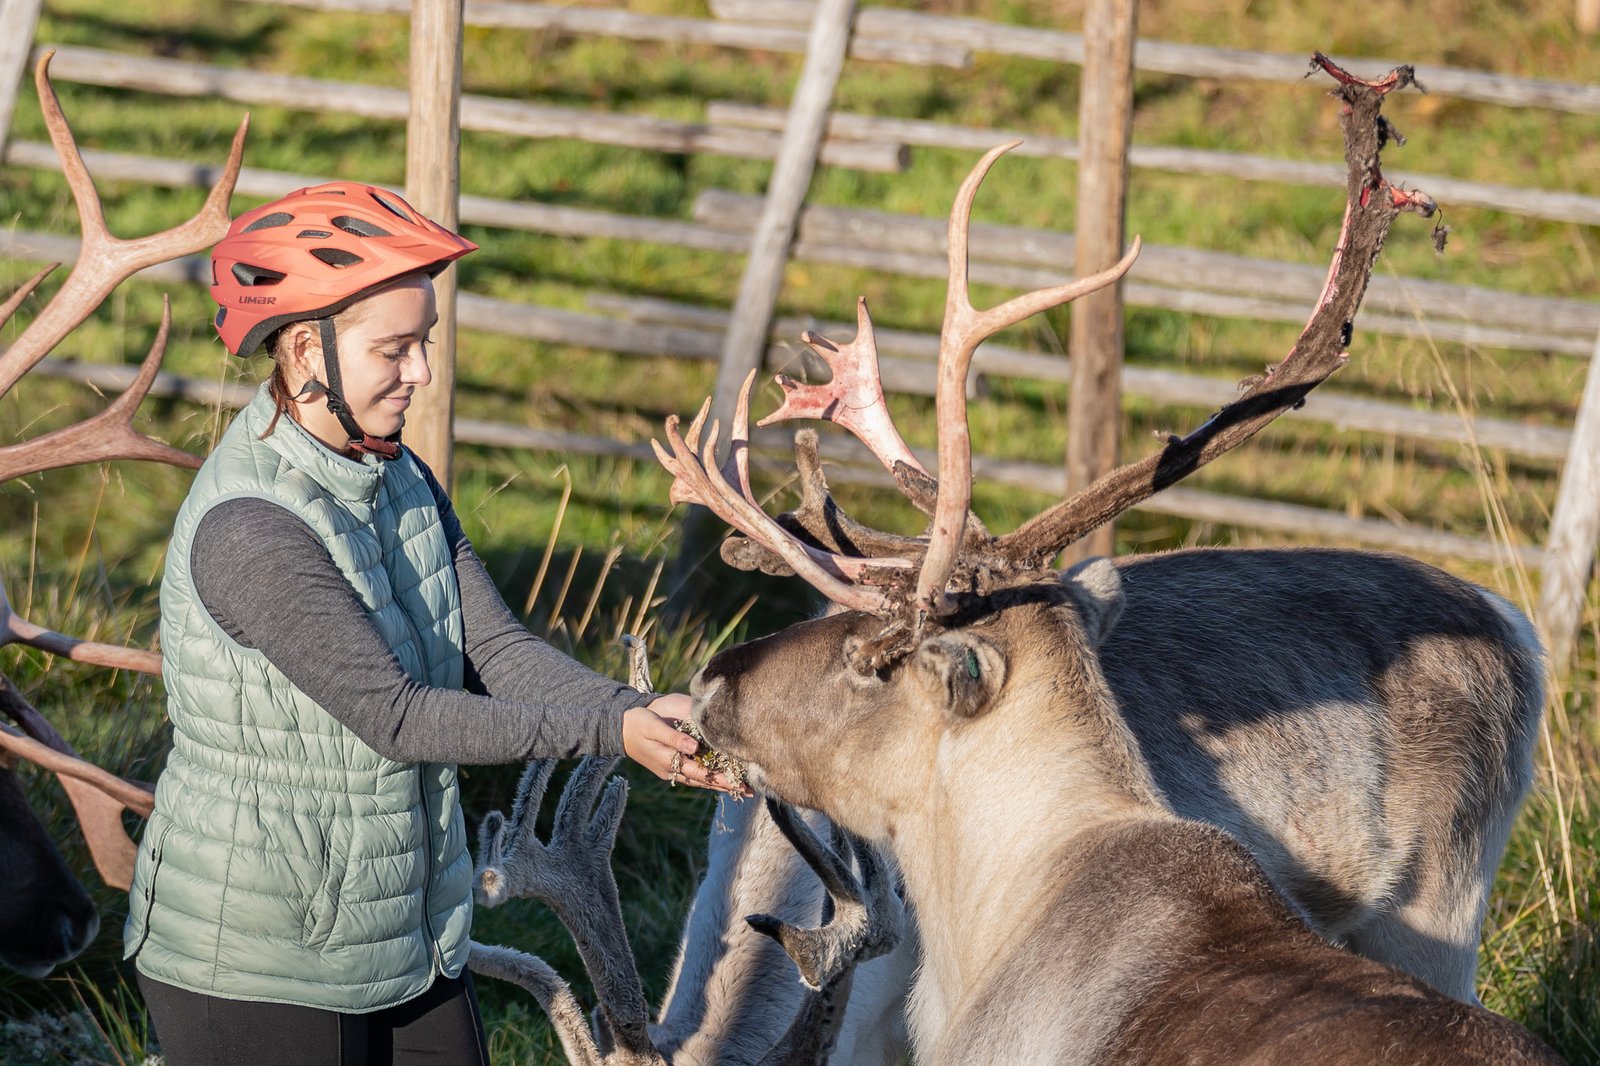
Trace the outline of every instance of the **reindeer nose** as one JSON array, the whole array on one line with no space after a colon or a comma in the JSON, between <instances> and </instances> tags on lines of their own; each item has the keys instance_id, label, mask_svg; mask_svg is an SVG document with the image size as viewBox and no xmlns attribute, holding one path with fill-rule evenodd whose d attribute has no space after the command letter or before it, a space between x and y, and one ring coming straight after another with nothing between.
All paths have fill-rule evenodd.
<instances>
[{"instance_id":1,"label":"reindeer nose","mask_svg":"<svg viewBox=\"0 0 1600 1066\"><path fill-rule=\"evenodd\" d=\"M91 910L85 915L63 915L59 920L59 931L62 945L68 958L74 957L87 948L97 935L99 930L99 918L97 913Z\"/></svg>"}]
</instances>

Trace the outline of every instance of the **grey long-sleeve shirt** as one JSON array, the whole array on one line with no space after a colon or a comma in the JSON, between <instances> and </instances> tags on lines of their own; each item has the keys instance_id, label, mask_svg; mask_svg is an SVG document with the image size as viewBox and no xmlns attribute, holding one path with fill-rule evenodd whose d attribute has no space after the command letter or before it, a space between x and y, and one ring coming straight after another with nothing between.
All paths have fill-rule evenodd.
<instances>
[{"instance_id":1,"label":"grey long-sleeve shirt","mask_svg":"<svg viewBox=\"0 0 1600 1066\"><path fill-rule=\"evenodd\" d=\"M465 535L446 494L428 474L454 558L464 622L465 690L436 689L413 680L368 618L357 597L314 531L291 511L265 499L241 498L218 503L202 518L191 547L191 570L199 599L220 627L241 645L261 651L292 682L381 755L398 761L494 764L544 757L622 753L622 712L648 702L647 695L596 673L529 633L509 610Z\"/></svg>"}]
</instances>

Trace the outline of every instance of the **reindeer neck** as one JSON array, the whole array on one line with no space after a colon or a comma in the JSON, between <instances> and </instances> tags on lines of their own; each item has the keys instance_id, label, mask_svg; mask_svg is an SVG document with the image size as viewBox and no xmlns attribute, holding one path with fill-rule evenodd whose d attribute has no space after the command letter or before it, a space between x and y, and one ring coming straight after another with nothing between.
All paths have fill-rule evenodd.
<instances>
[{"instance_id":1,"label":"reindeer neck","mask_svg":"<svg viewBox=\"0 0 1600 1066\"><path fill-rule=\"evenodd\" d=\"M1002 703L983 718L947 730L932 758L937 768L927 800L897 819L895 852L919 914L929 964L966 976L988 963L1008 940L1023 934L1051 890L1049 873L1072 861L1072 852L1110 823L1173 818L1107 692L1092 699L1094 684L1057 674L1047 680L1014 679Z\"/></svg>"}]
</instances>

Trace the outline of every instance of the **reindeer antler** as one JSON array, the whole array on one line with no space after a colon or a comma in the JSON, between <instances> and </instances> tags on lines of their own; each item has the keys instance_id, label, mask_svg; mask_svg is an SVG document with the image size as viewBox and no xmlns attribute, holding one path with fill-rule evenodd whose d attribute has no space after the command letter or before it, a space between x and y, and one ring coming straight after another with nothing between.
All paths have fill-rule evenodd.
<instances>
[{"instance_id":1,"label":"reindeer antler","mask_svg":"<svg viewBox=\"0 0 1600 1066\"><path fill-rule=\"evenodd\" d=\"M0 725L0 748L56 773L73 806L98 871L107 884L125 890L130 887L137 850L121 823L124 809L147 818L154 807L151 786L125 780L83 759L20 693L8 678L0 673L0 710L17 722L21 733Z\"/></svg>"},{"instance_id":2,"label":"reindeer antler","mask_svg":"<svg viewBox=\"0 0 1600 1066\"><path fill-rule=\"evenodd\" d=\"M1131 267L1143 245L1136 235L1127 254L1113 267L1087 278L1023 294L986 311L977 311L971 303L968 282L968 237L971 209L978 188L994 161L1021 142L1011 142L991 150L977 164L959 190L948 223L948 277L945 316L941 333L936 402L939 438L939 492L929 545L916 588L916 604L923 610L938 615L950 609L944 590L962 544L971 496L971 460L965 385L973 354L984 339L1043 310L1066 303L1118 281Z\"/></svg>"},{"instance_id":3,"label":"reindeer antler","mask_svg":"<svg viewBox=\"0 0 1600 1066\"><path fill-rule=\"evenodd\" d=\"M230 222L228 207L241 164L248 115L234 136L227 164L199 213L187 222L160 233L133 240L115 239L107 229L102 204L49 78L50 51L35 64L35 81L44 118L78 210L82 237L79 255L65 283L13 344L0 355L0 396L4 394L90 315L120 283L146 267L201 251L222 239ZM151 804L144 786L126 782L81 760L52 727L1 678L0 701L23 727L26 737L7 732L0 745L55 772L72 800L98 868L106 882L126 889L131 877L134 846L121 825L123 808L148 816ZM133 383L103 411L93 417L39 437L0 448L0 482L63 466L121 458L149 460L197 469L200 458L134 430L133 417L159 370L171 328L170 301L164 299L161 325ZM16 615L0 581L0 645L22 643L81 662L159 675L160 656L150 651L75 639L36 625ZM7 322L56 266L50 266L27 281L0 306L0 326Z\"/></svg>"},{"instance_id":4,"label":"reindeer antler","mask_svg":"<svg viewBox=\"0 0 1600 1066\"><path fill-rule=\"evenodd\" d=\"M865 559L820 551L795 538L766 513L750 491L745 463L748 452L748 403L755 372L750 372L741 388L730 445L730 463L737 463L737 489L715 462L719 424L713 420L700 455L691 440L697 440L709 405L709 400L691 425L689 440L679 432L677 416L668 416L664 426L669 446L651 440L659 461L674 477L671 500L700 502L751 539L775 552L787 565L835 601L853 608L871 612L882 611L888 600L882 591L865 585L865 580L884 571L905 571L912 562L898 558Z\"/></svg>"},{"instance_id":5,"label":"reindeer antler","mask_svg":"<svg viewBox=\"0 0 1600 1066\"><path fill-rule=\"evenodd\" d=\"M610 857L626 801L628 783L620 778L606 779L619 757L588 757L579 764L562 792L549 842L539 842L534 830L539 805L554 767L554 759L531 762L519 783L510 820L493 811L480 826L479 903L493 907L510 898L537 898L549 905L572 934L596 989L600 1012L595 1035L583 1030L562 1034L563 1046L579 1046L597 1062L662 1063L648 1037L646 1001L623 923L617 887L610 868ZM621 1057L608 1057L604 1049L614 1040ZM475 970L478 965L476 944L471 959ZM543 975L543 971L524 968L521 972ZM530 987L536 996L552 994ZM554 1013L551 1021L564 1024Z\"/></svg>"},{"instance_id":6,"label":"reindeer antler","mask_svg":"<svg viewBox=\"0 0 1600 1066\"><path fill-rule=\"evenodd\" d=\"M1405 65L1372 82L1355 78L1317 52L1312 67L1332 74L1341 85L1329 94L1344 102L1340 117L1344 132L1347 169L1347 206L1325 285L1306 327L1285 359L1248 391L1187 436L1170 438L1162 451L1111 472L999 540L999 550L1024 566L1044 566L1056 553L1112 518L1242 443L1284 412L1300 404L1308 393L1348 361L1346 346L1377 258L1393 220L1404 210L1430 217L1437 207L1427 195L1394 187L1380 174L1379 157L1393 130L1380 114L1383 97L1390 91L1414 83L1413 69Z\"/></svg>"},{"instance_id":7,"label":"reindeer antler","mask_svg":"<svg viewBox=\"0 0 1600 1066\"><path fill-rule=\"evenodd\" d=\"M835 846L825 846L795 810L770 797L765 801L770 818L821 879L834 911L819 929L804 929L764 914L746 917L751 927L777 941L797 964L804 984L812 990L823 990L859 964L892 951L899 941L902 906L894 890L894 877L878 851L845 830L835 827ZM848 867L852 857L861 871L858 878Z\"/></svg>"},{"instance_id":8,"label":"reindeer antler","mask_svg":"<svg viewBox=\"0 0 1600 1066\"><path fill-rule=\"evenodd\" d=\"M990 537L970 511L971 467L965 384L973 353L982 341L1025 317L1113 283L1129 269L1141 245L1137 237L1120 263L1098 275L1021 295L985 312L973 308L968 292L967 241L971 207L979 185L996 158L1015 145L1003 145L987 153L968 176L957 196L948 223L949 276L938 373L939 478L927 478L887 419L865 303L858 304L858 337L843 347L804 337L828 359L836 380L823 387L785 385L786 403L762 425L789 417L820 417L838 423L861 438L918 507L935 496L927 539L895 537L851 523L834 505L815 459L814 439L796 438L803 502L798 510L780 518L779 523L836 552L827 555L822 575L789 563L794 551L768 534L750 534L761 522L747 512L736 525L752 539L726 545L725 559L772 572L791 569L842 605L890 617L881 637L864 646L858 668L880 668L906 649L921 626L956 607L952 586L978 594L1047 568L1060 549L1249 438L1343 365L1352 324L1389 226L1402 210L1430 216L1436 208L1427 195L1393 186L1380 174L1379 155L1393 131L1379 113L1384 95L1415 81L1411 68L1401 67L1375 82L1356 79L1317 52L1312 65L1338 80L1349 177L1344 225L1323 292L1295 348L1266 378L1185 438L1172 437L1162 452L1114 471L1003 537ZM886 587L863 591L852 551L868 557L890 551L897 560L921 559L914 589L900 576L873 579Z\"/></svg>"},{"instance_id":9,"label":"reindeer antler","mask_svg":"<svg viewBox=\"0 0 1600 1066\"><path fill-rule=\"evenodd\" d=\"M234 137L228 162L200 212L187 222L159 233L134 240L117 239L108 232L101 203L49 78L48 69L53 52L45 52L35 66L35 81L44 117L78 209L82 236L81 251L69 277L54 299L0 359L0 396L6 392L84 320L122 281L143 269L212 246L224 236L231 220L227 209L238 174L250 118L244 117Z\"/></svg>"}]
</instances>

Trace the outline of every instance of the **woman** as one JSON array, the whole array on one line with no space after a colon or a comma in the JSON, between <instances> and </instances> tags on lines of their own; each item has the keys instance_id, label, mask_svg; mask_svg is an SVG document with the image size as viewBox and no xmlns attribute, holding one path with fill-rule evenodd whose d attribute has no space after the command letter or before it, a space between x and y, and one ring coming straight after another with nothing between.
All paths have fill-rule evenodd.
<instances>
[{"instance_id":1,"label":"woman","mask_svg":"<svg viewBox=\"0 0 1600 1066\"><path fill-rule=\"evenodd\" d=\"M244 357L265 346L275 363L270 379L231 425L200 471L176 521L161 591L163 668L175 738L139 852L125 939L169 1064L488 1062L483 1029L467 970L472 875L454 766L621 751L664 778L696 744L666 720L687 714L686 695L652 697L597 675L528 634L502 602L432 472L397 442L412 396L431 381L426 348L436 315L432 276L477 246L430 221L389 191L343 181L302 190L240 216L212 254L216 326L229 352ZM727 788L729 783L684 759L680 776L696 786Z\"/></svg>"}]
</instances>

